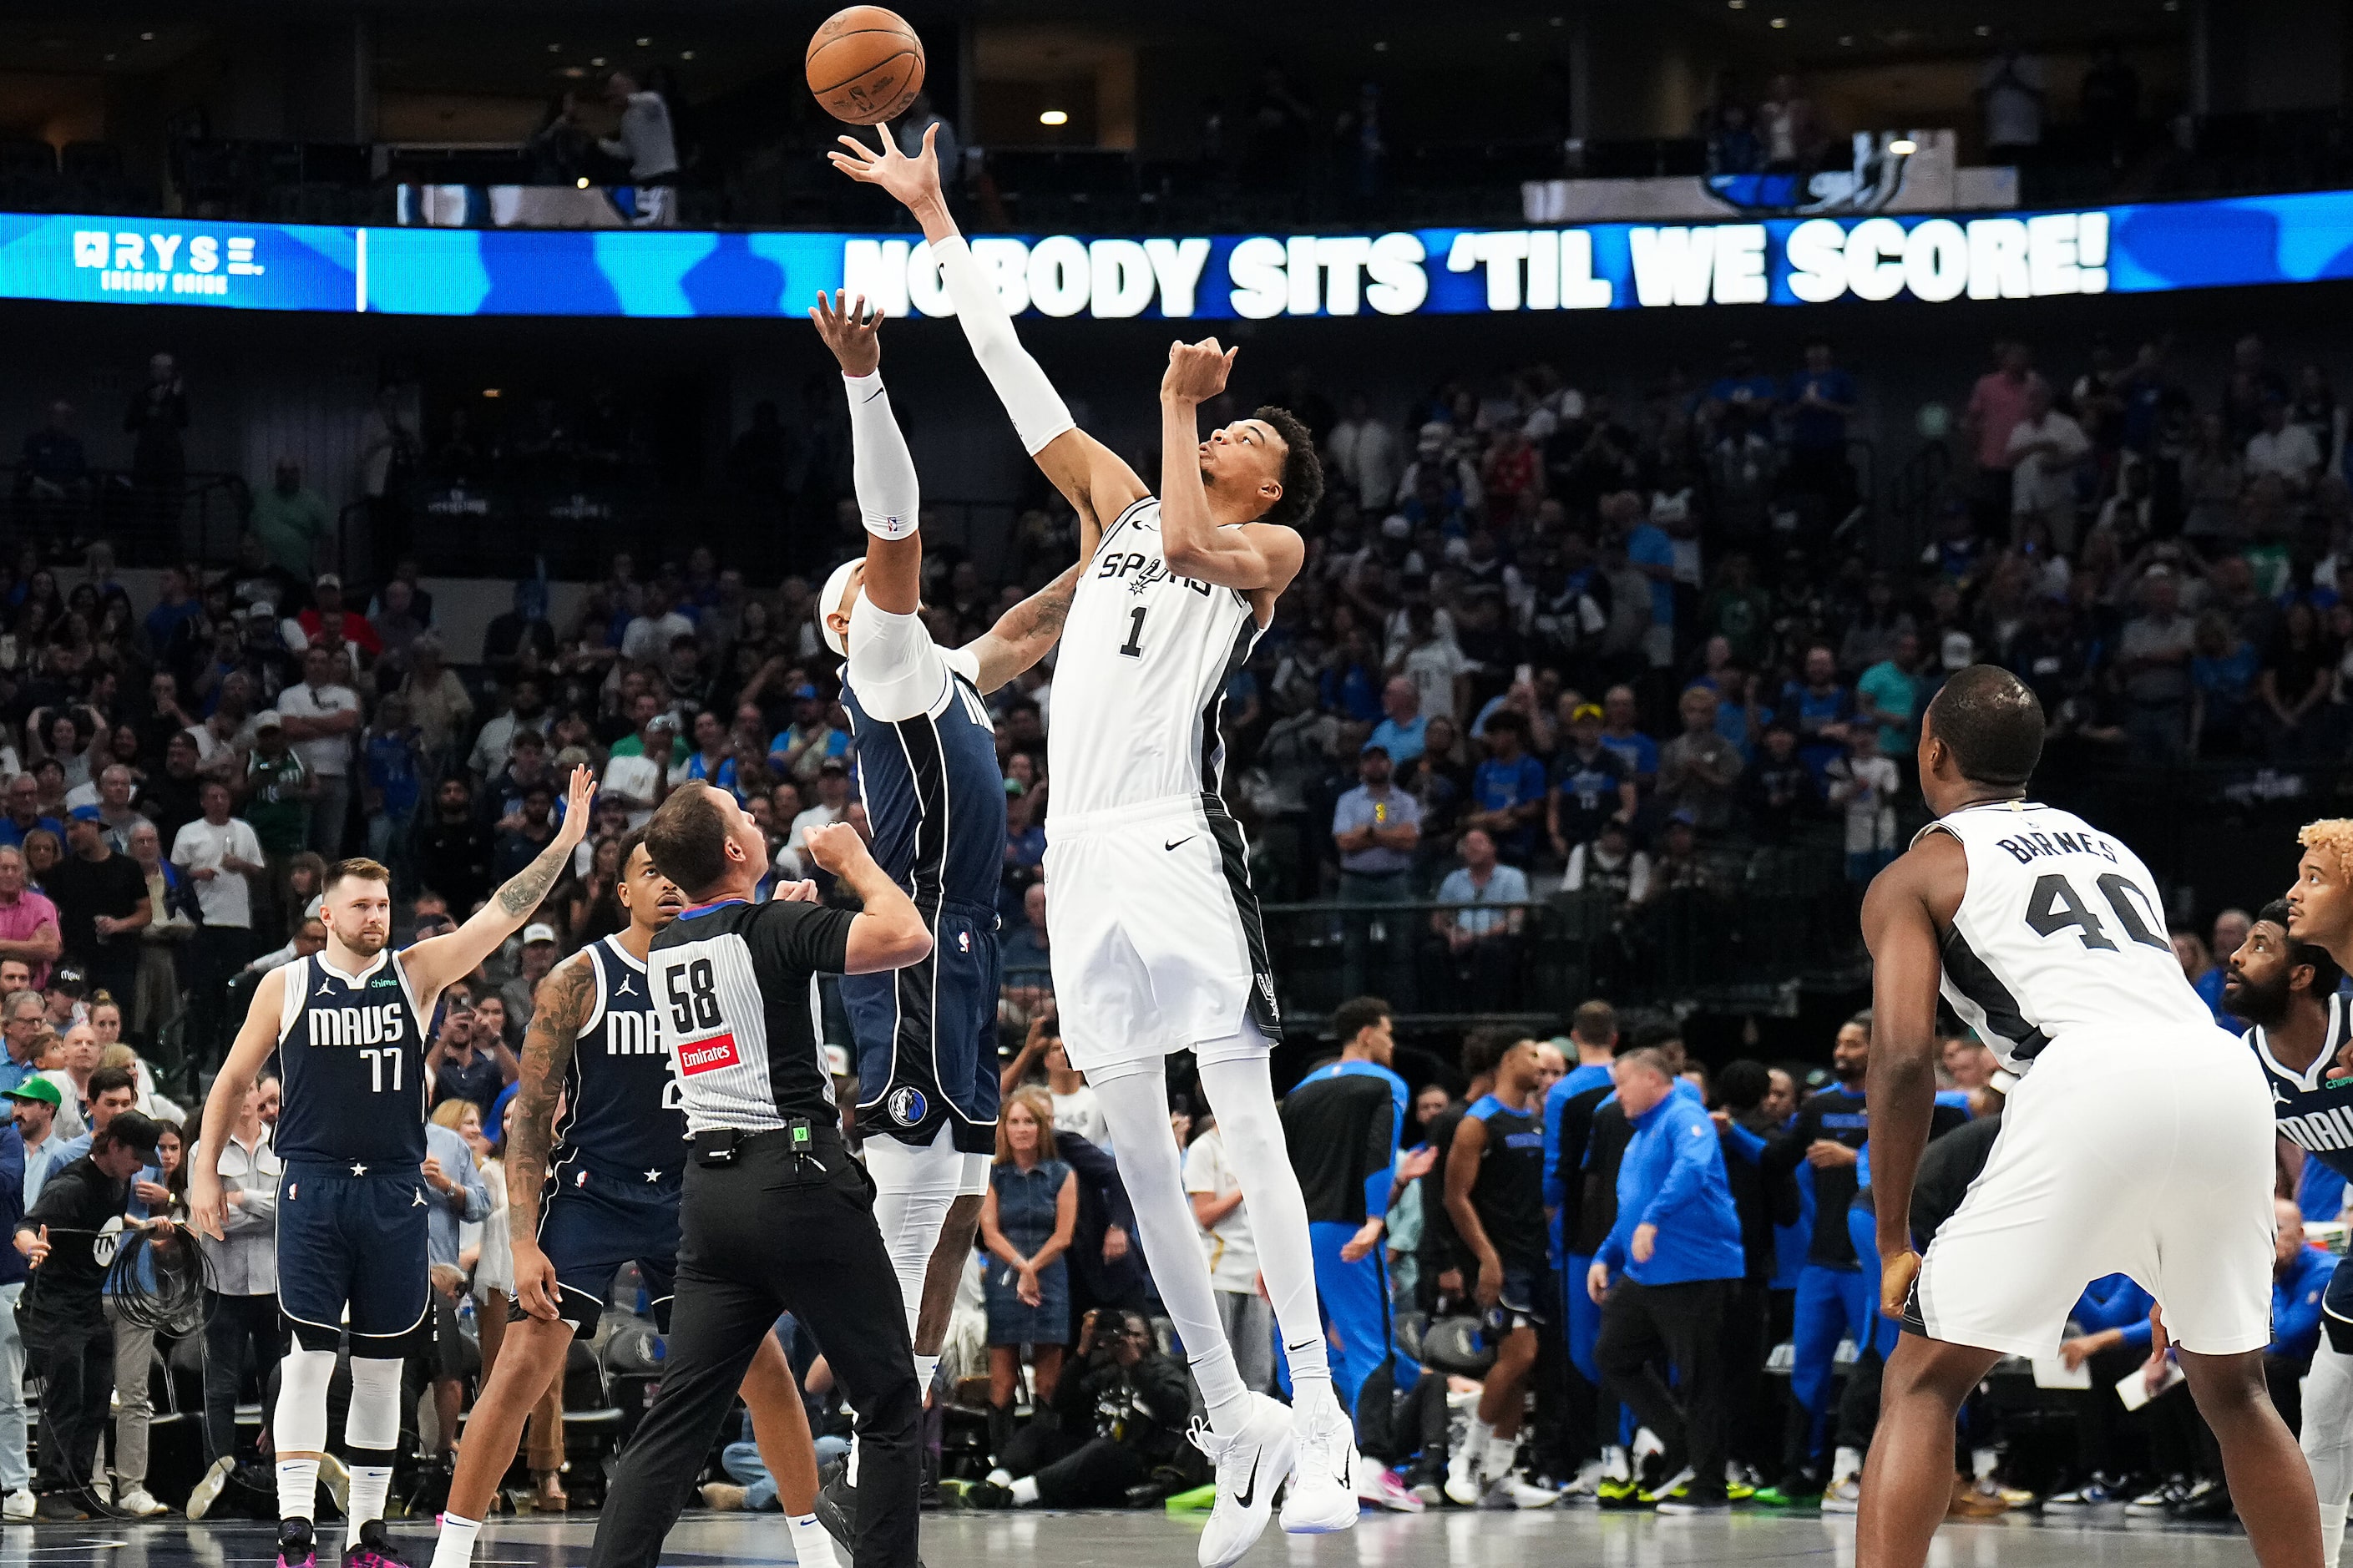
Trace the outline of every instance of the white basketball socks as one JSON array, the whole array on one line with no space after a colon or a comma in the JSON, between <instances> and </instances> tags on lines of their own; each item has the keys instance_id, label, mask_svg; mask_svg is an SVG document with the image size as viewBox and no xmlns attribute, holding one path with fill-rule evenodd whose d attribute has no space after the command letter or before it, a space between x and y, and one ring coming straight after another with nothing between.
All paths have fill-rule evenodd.
<instances>
[{"instance_id":1,"label":"white basketball socks","mask_svg":"<svg viewBox=\"0 0 2353 1568\"><path fill-rule=\"evenodd\" d=\"M815 1514L787 1516L788 1532L798 1568L840 1568L832 1539ZM463 1568L462 1564L442 1564L437 1560L434 1568Z\"/></svg>"},{"instance_id":2,"label":"white basketball socks","mask_svg":"<svg viewBox=\"0 0 2353 1568\"><path fill-rule=\"evenodd\" d=\"M278 1459L275 1468L280 1519L315 1520L315 1502L321 1463L317 1458Z\"/></svg>"},{"instance_id":3,"label":"white basketball socks","mask_svg":"<svg viewBox=\"0 0 2353 1568\"><path fill-rule=\"evenodd\" d=\"M439 1521L439 1531L430 1568L469 1568L472 1549L481 1529L481 1521L444 1512Z\"/></svg>"}]
</instances>

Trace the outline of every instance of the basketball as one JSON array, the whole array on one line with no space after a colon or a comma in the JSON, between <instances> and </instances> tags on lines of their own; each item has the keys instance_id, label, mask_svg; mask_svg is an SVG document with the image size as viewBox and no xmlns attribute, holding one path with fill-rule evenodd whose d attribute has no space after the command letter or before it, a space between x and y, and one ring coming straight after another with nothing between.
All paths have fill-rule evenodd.
<instances>
[{"instance_id":1,"label":"basketball","mask_svg":"<svg viewBox=\"0 0 2353 1568\"><path fill-rule=\"evenodd\" d=\"M913 100L924 81L925 58L922 42L903 18L883 6L853 5L834 14L818 29L807 48L805 64L807 85L821 106L839 120L856 124L877 124L900 115Z\"/></svg>"}]
</instances>

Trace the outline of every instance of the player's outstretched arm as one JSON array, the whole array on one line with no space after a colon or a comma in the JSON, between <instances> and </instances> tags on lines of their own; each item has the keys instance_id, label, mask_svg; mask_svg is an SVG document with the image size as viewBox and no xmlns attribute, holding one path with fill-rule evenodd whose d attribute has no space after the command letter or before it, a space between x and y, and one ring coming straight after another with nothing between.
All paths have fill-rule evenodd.
<instances>
[{"instance_id":1,"label":"player's outstretched arm","mask_svg":"<svg viewBox=\"0 0 2353 1568\"><path fill-rule=\"evenodd\" d=\"M536 1245L538 1204L554 1142L553 1123L576 1041L596 1004L596 970L587 954L575 954L552 970L534 992L534 1011L526 1033L506 1158L516 1300L530 1315L552 1321L557 1313L554 1271Z\"/></svg>"},{"instance_id":2,"label":"player's outstretched arm","mask_svg":"<svg viewBox=\"0 0 2353 1568\"><path fill-rule=\"evenodd\" d=\"M979 666L976 686L985 695L994 692L1036 665L1059 638L1071 605L1082 563L1074 563L1049 584L1005 613L989 631L965 647Z\"/></svg>"},{"instance_id":3,"label":"player's outstretched arm","mask_svg":"<svg viewBox=\"0 0 2353 1568\"><path fill-rule=\"evenodd\" d=\"M1197 344L1173 343L1161 390L1163 418L1163 475L1160 518L1164 555L1172 573L1247 593L1268 590L1280 594L1303 564L1304 543L1293 529L1257 521L1224 529L1216 525L1200 470L1199 405L1222 393L1237 350L1222 349L1213 337ZM1239 439L1259 439L1255 429Z\"/></svg>"},{"instance_id":4,"label":"player's outstretched arm","mask_svg":"<svg viewBox=\"0 0 2353 1568\"><path fill-rule=\"evenodd\" d=\"M919 529L920 486L912 459L879 373L881 310L870 308L862 296L852 302L839 289L829 298L820 291L810 312L821 338L840 363L849 408L853 454L853 486L864 527L871 536L861 594L870 604L894 615L912 615L918 609L923 551Z\"/></svg>"},{"instance_id":5,"label":"player's outstretched arm","mask_svg":"<svg viewBox=\"0 0 2353 1568\"><path fill-rule=\"evenodd\" d=\"M191 1225L215 1240L225 1239L225 1196L217 1168L221 1150L227 1146L246 1097L278 1041L280 1021L283 1015L287 968L268 971L257 986L246 1018L210 1089L203 1113L198 1145L192 1157L188 1193Z\"/></svg>"},{"instance_id":6,"label":"player's outstretched arm","mask_svg":"<svg viewBox=\"0 0 2353 1568\"><path fill-rule=\"evenodd\" d=\"M902 153L886 132L876 153L848 134L839 138L848 151L830 153L831 162L856 181L879 185L904 205L918 220L976 359L1003 403L1027 451L1077 510L1082 523L1081 560L1091 559L1106 521L1150 492L1140 477L1111 450L1076 427L1066 404L1021 342L997 291L981 274L945 205L934 143L935 129L927 130L921 152L912 159Z\"/></svg>"},{"instance_id":7,"label":"player's outstretched arm","mask_svg":"<svg viewBox=\"0 0 2353 1568\"><path fill-rule=\"evenodd\" d=\"M596 774L586 766L575 768L569 784L564 817L548 847L532 863L499 888L488 903L453 931L421 942L401 953L401 962L420 1005L430 1010L431 1000L448 984L471 973L539 908L586 833L596 789Z\"/></svg>"},{"instance_id":8,"label":"player's outstretched arm","mask_svg":"<svg viewBox=\"0 0 2353 1568\"><path fill-rule=\"evenodd\" d=\"M1916 1170L1928 1138L1936 1093L1936 1020L1942 958L1935 910L1957 908L1967 872L1962 846L1947 833L1930 834L1873 879L1862 908L1862 934L1873 959L1873 1013L1865 1091L1872 1115L1871 1164L1883 1273L1881 1310L1889 1317L1900 1317L1918 1269L1909 1221Z\"/></svg>"}]
</instances>

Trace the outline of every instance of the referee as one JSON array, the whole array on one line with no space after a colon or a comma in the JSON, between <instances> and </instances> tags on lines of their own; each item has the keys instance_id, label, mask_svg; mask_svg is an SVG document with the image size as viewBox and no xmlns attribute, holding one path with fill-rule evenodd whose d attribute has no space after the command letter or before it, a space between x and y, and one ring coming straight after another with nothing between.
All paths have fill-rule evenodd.
<instances>
[{"instance_id":1,"label":"referee","mask_svg":"<svg viewBox=\"0 0 2353 1568\"><path fill-rule=\"evenodd\" d=\"M872 1185L845 1148L809 999L814 973L875 973L921 961L932 941L912 900L880 870L853 826L811 828L805 840L812 858L863 901L857 915L802 901L753 902L769 862L762 830L728 793L694 782L674 790L648 825L645 842L657 868L696 901L654 941L647 975L681 1091L692 1148L683 1186L678 1275L666 1364L659 1390L617 1469L592 1547L590 1568L652 1568L763 1337L787 1310L814 1332L857 1415L861 1452L855 1568L916 1568L921 1400L899 1284L872 1214Z\"/></svg>"}]
</instances>

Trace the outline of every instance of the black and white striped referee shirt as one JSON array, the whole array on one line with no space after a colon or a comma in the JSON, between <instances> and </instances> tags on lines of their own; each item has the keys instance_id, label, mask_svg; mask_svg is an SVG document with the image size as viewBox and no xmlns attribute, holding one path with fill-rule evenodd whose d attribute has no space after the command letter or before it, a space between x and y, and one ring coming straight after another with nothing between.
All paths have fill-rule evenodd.
<instances>
[{"instance_id":1,"label":"black and white striped referee shirt","mask_svg":"<svg viewBox=\"0 0 2353 1568\"><path fill-rule=\"evenodd\" d=\"M812 975L843 973L853 912L808 903L728 900L691 909L653 939L648 973L681 1095L690 1134L722 1128L754 1132L777 1129L796 1116L828 1125L836 1119L834 1093L812 1015Z\"/></svg>"}]
</instances>

